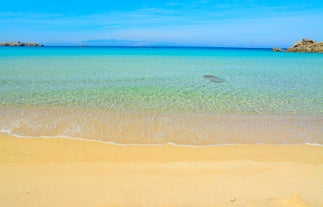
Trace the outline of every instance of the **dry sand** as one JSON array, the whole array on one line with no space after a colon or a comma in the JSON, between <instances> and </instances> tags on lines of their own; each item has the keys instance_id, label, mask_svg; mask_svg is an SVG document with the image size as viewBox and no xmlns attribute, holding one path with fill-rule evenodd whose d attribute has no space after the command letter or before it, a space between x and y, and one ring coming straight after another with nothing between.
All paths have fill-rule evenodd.
<instances>
[{"instance_id":1,"label":"dry sand","mask_svg":"<svg viewBox=\"0 0 323 207\"><path fill-rule=\"evenodd\" d=\"M119 146L95 142L63 139L15 138L2 135L0 139L0 207L7 207L75 207L143 206L192 207L196 206L269 207L301 207L306 206L323 207L323 148L319 146L299 145L247 145L200 147L158 146Z\"/></svg>"}]
</instances>

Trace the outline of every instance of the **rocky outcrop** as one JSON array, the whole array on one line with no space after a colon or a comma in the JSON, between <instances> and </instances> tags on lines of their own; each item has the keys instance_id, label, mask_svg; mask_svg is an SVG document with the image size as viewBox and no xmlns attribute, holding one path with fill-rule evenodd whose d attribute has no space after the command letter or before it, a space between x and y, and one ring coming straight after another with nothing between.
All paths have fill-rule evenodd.
<instances>
[{"instance_id":1,"label":"rocky outcrop","mask_svg":"<svg viewBox=\"0 0 323 207\"><path fill-rule=\"evenodd\" d=\"M0 46L19 46L34 47L40 47L44 45L34 42L25 42L27 43L21 42L0 42Z\"/></svg>"},{"instance_id":2,"label":"rocky outcrop","mask_svg":"<svg viewBox=\"0 0 323 207\"><path fill-rule=\"evenodd\" d=\"M302 40L297 42L291 47L287 49L287 52L323 52L323 42L319 42L312 40L306 39L302 39Z\"/></svg>"},{"instance_id":3,"label":"rocky outcrop","mask_svg":"<svg viewBox=\"0 0 323 207\"><path fill-rule=\"evenodd\" d=\"M272 51L277 52L284 52L286 50L283 50L283 49L279 47L276 47L272 49Z\"/></svg>"}]
</instances>

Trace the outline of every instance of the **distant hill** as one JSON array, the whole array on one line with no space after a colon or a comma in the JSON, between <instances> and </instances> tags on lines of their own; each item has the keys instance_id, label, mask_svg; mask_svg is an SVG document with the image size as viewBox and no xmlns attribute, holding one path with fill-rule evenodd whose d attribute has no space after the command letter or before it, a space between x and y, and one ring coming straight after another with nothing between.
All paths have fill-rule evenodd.
<instances>
[{"instance_id":1,"label":"distant hill","mask_svg":"<svg viewBox=\"0 0 323 207\"><path fill-rule=\"evenodd\" d=\"M170 46L175 44L164 42L154 42L144 41L126 40L108 39L95 39L93 40L88 40L80 42L76 45L89 46Z\"/></svg>"}]
</instances>

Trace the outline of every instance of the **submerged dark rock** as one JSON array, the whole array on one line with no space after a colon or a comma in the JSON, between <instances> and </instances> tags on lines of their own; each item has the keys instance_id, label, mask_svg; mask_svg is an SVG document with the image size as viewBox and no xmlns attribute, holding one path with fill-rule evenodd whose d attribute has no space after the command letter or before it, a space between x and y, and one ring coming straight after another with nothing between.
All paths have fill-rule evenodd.
<instances>
[{"instance_id":1,"label":"submerged dark rock","mask_svg":"<svg viewBox=\"0 0 323 207\"><path fill-rule=\"evenodd\" d=\"M225 80L219 77L211 75L204 75L203 77L206 79L211 81L212 82L218 83L225 82Z\"/></svg>"}]
</instances>

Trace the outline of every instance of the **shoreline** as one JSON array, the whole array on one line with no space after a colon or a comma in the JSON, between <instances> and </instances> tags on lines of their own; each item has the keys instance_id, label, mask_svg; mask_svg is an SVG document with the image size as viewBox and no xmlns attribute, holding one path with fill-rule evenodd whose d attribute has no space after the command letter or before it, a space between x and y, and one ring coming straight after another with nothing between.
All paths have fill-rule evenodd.
<instances>
[{"instance_id":1,"label":"shoreline","mask_svg":"<svg viewBox=\"0 0 323 207\"><path fill-rule=\"evenodd\" d=\"M14 136L25 137L40 137L49 138L62 137L75 139L94 140L122 145L126 144L143 145L152 145L167 144L197 146L209 146L239 144L292 144L309 143L319 145L323 144L321 140L323 119L322 115L240 115L224 114L202 113L171 113L145 112L125 112L85 109L40 108L30 107L26 108L8 107L4 107L0 110L2 117L0 124L1 128L0 133L10 134Z\"/></svg>"},{"instance_id":2,"label":"shoreline","mask_svg":"<svg viewBox=\"0 0 323 207\"><path fill-rule=\"evenodd\" d=\"M115 153L128 149L128 152L124 155L124 160L129 161L138 160L135 156L129 155L130 156L125 155L133 151L140 159L144 161L150 160L155 161L159 160L177 161L194 160L201 160L206 161L203 159L218 161L223 161L235 159L246 159L254 161L282 161L286 162L301 161L307 163L323 163L323 150L322 146L303 144L248 144L204 146L187 146L169 144L151 145L138 145L126 144L122 145L92 140L80 140L64 138L19 138L1 134L0 132L0 140L2 144L2 155L5 150L4 146L6 145L13 150L29 150L27 146L31 146L33 151L47 155L54 159L58 157L64 158L64 153L71 155L71 149L76 149L73 152L75 157L84 158L88 155L82 151L78 151L80 147L87 147L89 152L95 154L105 153L106 157L105 161L111 161L109 153ZM294 153L300 151L292 157L288 157L278 156L286 153L285 149ZM164 155L162 151L169 151L172 153L181 154L181 157L172 157L172 155ZM322 156L318 157L306 153L312 151L321 154ZM153 152L156 157L147 157L143 155L148 152ZM47 147L60 148L60 151L47 151ZM217 150L226 155L222 157L217 157ZM259 153L263 154L266 156L256 157ZM105 149L112 150L111 152L105 152ZM197 158L195 153L200 153L198 159ZM70 156L65 160L70 162ZM3 161L0 155L0 162ZM31 161L27 159L26 162ZM101 152L96 150L102 150Z\"/></svg>"},{"instance_id":3,"label":"shoreline","mask_svg":"<svg viewBox=\"0 0 323 207\"><path fill-rule=\"evenodd\" d=\"M2 184L0 188L0 203L5 207L24 206L28 207L47 206L139 206L209 206L222 207L237 206L260 207L317 207L322 206L323 202L321 195L323 183L323 150L320 146L304 145L275 145L261 144L199 147L190 147L169 145L157 146L122 146L82 140L73 140L61 138L17 138L10 136L0 135L0 180Z\"/></svg>"},{"instance_id":4,"label":"shoreline","mask_svg":"<svg viewBox=\"0 0 323 207\"><path fill-rule=\"evenodd\" d=\"M19 139L63 139L90 142L100 143L109 145L122 146L136 146L149 147L170 146L199 148L217 147L226 146L237 146L258 145L271 145L294 146L307 145L312 146L323 147L323 144L306 142L302 143L248 143L229 143L219 144L199 145L179 144L170 142L166 143L156 144L144 144L138 143L140 144L132 143L120 143L112 141L106 141L95 139L91 139L76 137L69 137L61 135L52 137L50 136L36 136L38 137L20 135L14 134L10 132L4 130L0 130L0 137L11 137Z\"/></svg>"}]
</instances>

